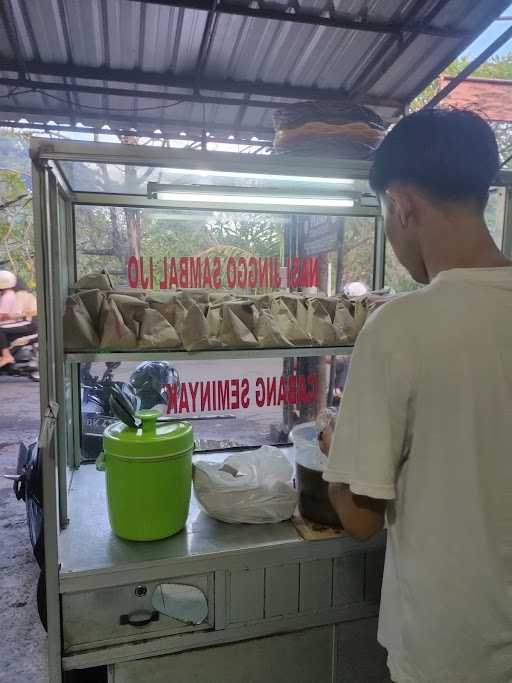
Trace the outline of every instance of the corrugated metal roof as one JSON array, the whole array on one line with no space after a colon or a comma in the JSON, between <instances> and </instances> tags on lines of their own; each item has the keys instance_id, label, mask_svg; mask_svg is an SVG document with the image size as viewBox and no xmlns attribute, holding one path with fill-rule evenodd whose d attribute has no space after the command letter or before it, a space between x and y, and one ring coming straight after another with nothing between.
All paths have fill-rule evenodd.
<instances>
[{"instance_id":1,"label":"corrugated metal roof","mask_svg":"<svg viewBox=\"0 0 512 683\"><path fill-rule=\"evenodd\" d=\"M207 132L224 138L231 134L244 138L272 139L272 110L283 103L306 99L338 99L350 97L374 106L385 116L393 114L406 104L510 4L507 0L259 0L112 0L4 0L0 4L0 121L53 122L115 128L150 133L159 129L166 137L185 132L195 138Z\"/></svg>"}]
</instances>

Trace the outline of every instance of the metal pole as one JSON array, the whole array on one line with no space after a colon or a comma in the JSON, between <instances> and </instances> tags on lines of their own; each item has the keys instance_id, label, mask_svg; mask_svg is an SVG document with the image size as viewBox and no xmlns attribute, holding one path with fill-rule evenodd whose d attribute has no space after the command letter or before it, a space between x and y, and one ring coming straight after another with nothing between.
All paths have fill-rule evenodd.
<instances>
[{"instance_id":1,"label":"metal pole","mask_svg":"<svg viewBox=\"0 0 512 683\"><path fill-rule=\"evenodd\" d=\"M40 363L41 383L41 415L43 422L50 403L55 398L55 383L53 373L53 356L51 351L53 336L51 328L54 322L52 312L52 303L50 294L51 282L51 275L48 262L50 257L48 236L50 232L48 198L49 194L47 170L38 163L32 164L34 216L39 328ZM51 683L61 683L61 639L58 544L59 522L55 434L52 438L48 437L42 455L43 461L44 538L45 558L46 600L48 635L48 676Z\"/></svg>"},{"instance_id":2,"label":"metal pole","mask_svg":"<svg viewBox=\"0 0 512 683\"><path fill-rule=\"evenodd\" d=\"M444 99L464 80L470 75L482 64L510 39L512 38L512 25L497 39L456 76L429 101L423 108L430 108L435 106Z\"/></svg>"}]
</instances>

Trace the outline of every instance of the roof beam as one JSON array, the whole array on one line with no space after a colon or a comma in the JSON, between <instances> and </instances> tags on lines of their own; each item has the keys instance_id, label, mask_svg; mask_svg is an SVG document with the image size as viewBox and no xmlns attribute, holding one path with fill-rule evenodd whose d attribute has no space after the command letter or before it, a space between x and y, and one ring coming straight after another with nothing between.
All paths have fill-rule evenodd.
<instances>
[{"instance_id":1,"label":"roof beam","mask_svg":"<svg viewBox=\"0 0 512 683\"><path fill-rule=\"evenodd\" d=\"M194 75L174 75L166 73L145 72L137 70L119 69L108 69L101 67L91 67L68 64L35 62L26 62L27 73L66 78L75 78L87 80L106 81L135 85L143 85L191 90L204 90L264 97L271 97L295 100L305 100L310 99L319 101L334 100L343 101L347 95L339 89L316 88L224 79L203 78L198 81L194 81ZM362 95L351 100L370 105L394 108L400 108L405 103L395 98L383 98L366 95ZM0 70L18 72L16 61L2 61L0 65ZM161 96L156 90L153 94L156 100ZM269 102L267 107L272 108L277 105ZM176 93L173 98L180 99L180 94ZM134 91L126 91L134 97Z\"/></svg>"},{"instance_id":2,"label":"roof beam","mask_svg":"<svg viewBox=\"0 0 512 683\"><path fill-rule=\"evenodd\" d=\"M12 7L9 0L4 3L0 2L0 18L3 22L6 33L16 60L17 67L16 69L21 77L25 75L26 71L25 65L19 40L13 15Z\"/></svg>"},{"instance_id":3,"label":"roof beam","mask_svg":"<svg viewBox=\"0 0 512 683\"><path fill-rule=\"evenodd\" d=\"M135 129L143 128L162 129L162 125L158 122L143 116L134 117L132 110L122 114L110 114L102 112L94 112L84 113L83 116L86 121L97 121L103 125L107 124L112 128L124 128L125 132ZM70 114L67 108L41 109L37 107L29 106L23 112L24 119L30 115L34 120L37 116L40 123L56 118L68 118ZM175 130L181 130L186 132L191 129L202 130L204 124L200 121L186 120L170 120L168 125L164 129L159 137L169 137L164 130L171 128ZM240 133L247 133L247 135L263 137L263 141L271 140L274 133L273 129L247 126L239 126ZM0 116L5 119L8 113L18 117L22 116L19 107L8 105L0 104ZM234 133L232 124L212 124L212 131L221 131L230 134ZM11 126L16 127L16 122L12 122Z\"/></svg>"},{"instance_id":4,"label":"roof beam","mask_svg":"<svg viewBox=\"0 0 512 683\"><path fill-rule=\"evenodd\" d=\"M418 33L412 33L405 36L389 36L384 40L382 45L370 64L364 69L362 73L357 74L355 81L356 84L350 92L350 96L357 96L358 93L369 91L392 66L409 47L418 36ZM431 22L442 9L447 5L450 0L438 0L430 10L425 18L426 22ZM421 8L423 4L423 0L417 0L410 10L410 16L414 16Z\"/></svg>"},{"instance_id":5,"label":"roof beam","mask_svg":"<svg viewBox=\"0 0 512 683\"><path fill-rule=\"evenodd\" d=\"M46 123L20 123L0 119L0 128L14 128L22 130L39 131L51 132L64 134L74 132L93 134L108 135L127 134L127 129L113 126L107 130L104 129L100 126L86 126L50 125ZM242 144L250 146L258 146L258 149L263 149L271 147L271 143L270 138L266 144L259 137L258 142L251 141L249 135L241 135L237 136L235 133L216 136L212 139L207 140L213 143ZM187 136L155 134L154 130L142 128L137 128L136 132L139 137L156 139L193 141L197 144L202 144L202 136L187 133Z\"/></svg>"},{"instance_id":6,"label":"roof beam","mask_svg":"<svg viewBox=\"0 0 512 683\"><path fill-rule=\"evenodd\" d=\"M217 21L218 17L217 12L217 8L219 0L210 0L207 18L201 41L199 52L196 63L196 78L200 79L205 69L217 27Z\"/></svg>"},{"instance_id":7,"label":"roof beam","mask_svg":"<svg viewBox=\"0 0 512 683\"><path fill-rule=\"evenodd\" d=\"M0 85L23 90L19 92L12 92L13 96L19 97L28 92L63 92L69 94L70 92L105 96L127 97L131 100L135 97L143 99L161 100L170 104L193 103L247 107L247 97L240 98L221 96L210 96L198 94L175 94L164 92L155 93L155 91L141 90L134 91L122 88L83 85L74 83L74 84L34 81L18 78L0 77ZM285 103L274 103L264 100L252 100L250 106L263 109L282 107ZM101 107L89 106L77 102L73 105L78 109L82 109L85 116L88 111L97 110ZM112 111L106 103L102 108L106 117ZM168 105L163 104L161 109L165 109Z\"/></svg>"},{"instance_id":8,"label":"roof beam","mask_svg":"<svg viewBox=\"0 0 512 683\"><path fill-rule=\"evenodd\" d=\"M226 14L296 23L307 24L364 32L376 33L399 34L411 32L442 37L461 38L469 37L468 32L452 27L440 27L421 22L388 22L355 18L346 14L330 13L327 1L322 11L313 11L300 7L295 3L288 6L284 5L282 9L276 9L274 5L259 3L259 6L237 4L228 0L219 0L216 10L219 14ZM210 0L131 0L138 2L206 11L210 11L211 5Z\"/></svg>"}]
</instances>

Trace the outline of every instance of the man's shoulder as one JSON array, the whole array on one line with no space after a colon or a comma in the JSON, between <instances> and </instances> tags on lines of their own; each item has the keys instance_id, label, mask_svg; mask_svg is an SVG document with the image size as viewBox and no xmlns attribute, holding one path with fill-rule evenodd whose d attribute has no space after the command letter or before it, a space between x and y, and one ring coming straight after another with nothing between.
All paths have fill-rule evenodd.
<instances>
[{"instance_id":1,"label":"man's shoulder","mask_svg":"<svg viewBox=\"0 0 512 683\"><path fill-rule=\"evenodd\" d=\"M400 294L392 298L371 314L366 324L377 330L384 329L391 325L401 322L415 321L421 319L425 310L429 305L431 294L429 286L414 291Z\"/></svg>"}]
</instances>

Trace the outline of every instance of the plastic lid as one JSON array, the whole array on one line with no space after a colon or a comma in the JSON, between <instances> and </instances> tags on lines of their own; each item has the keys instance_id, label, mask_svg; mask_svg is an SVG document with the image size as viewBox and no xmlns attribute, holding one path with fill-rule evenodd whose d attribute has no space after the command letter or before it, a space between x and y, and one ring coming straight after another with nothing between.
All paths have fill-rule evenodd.
<instances>
[{"instance_id":1,"label":"plastic lid","mask_svg":"<svg viewBox=\"0 0 512 683\"><path fill-rule=\"evenodd\" d=\"M105 429L103 437L103 447L105 452L126 457L137 456L179 455L193 449L194 443L192 427L184 422L156 423L161 414L156 410L141 410L136 414L142 421L142 427L137 429L131 428L121 422L116 422Z\"/></svg>"}]
</instances>

